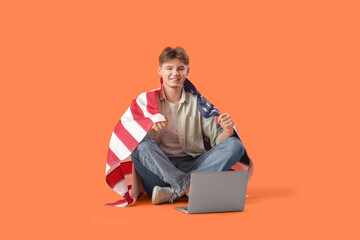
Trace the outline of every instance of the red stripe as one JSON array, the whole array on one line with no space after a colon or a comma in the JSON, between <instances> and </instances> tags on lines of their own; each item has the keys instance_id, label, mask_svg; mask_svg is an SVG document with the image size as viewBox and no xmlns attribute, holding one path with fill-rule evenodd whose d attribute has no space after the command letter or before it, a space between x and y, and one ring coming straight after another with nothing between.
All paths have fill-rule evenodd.
<instances>
[{"instance_id":1,"label":"red stripe","mask_svg":"<svg viewBox=\"0 0 360 240\"><path fill-rule=\"evenodd\" d=\"M137 141L128 131L123 125L120 119L115 128L114 131L115 134L126 147L131 153L135 148L136 148L139 143Z\"/></svg>"},{"instance_id":2,"label":"red stripe","mask_svg":"<svg viewBox=\"0 0 360 240\"><path fill-rule=\"evenodd\" d=\"M130 107L131 112L133 116L133 119L147 132L153 124L152 120L148 119L150 118L145 118L144 114L141 109L138 105L135 98L132 103Z\"/></svg>"},{"instance_id":3,"label":"red stripe","mask_svg":"<svg viewBox=\"0 0 360 240\"><path fill-rule=\"evenodd\" d=\"M129 204L133 203L133 199L130 197L129 192L126 192L125 196L124 194L124 198L128 200L128 204Z\"/></svg>"},{"instance_id":4,"label":"red stripe","mask_svg":"<svg viewBox=\"0 0 360 240\"><path fill-rule=\"evenodd\" d=\"M106 203L105 206L114 206L125 203L125 202L129 202L125 199L122 199L115 202L111 203Z\"/></svg>"},{"instance_id":5,"label":"red stripe","mask_svg":"<svg viewBox=\"0 0 360 240\"><path fill-rule=\"evenodd\" d=\"M147 100L147 111L153 115L158 114L160 113L158 109L158 104L156 99L156 95L159 91L158 89L157 91L149 92L146 94Z\"/></svg>"},{"instance_id":6,"label":"red stripe","mask_svg":"<svg viewBox=\"0 0 360 240\"><path fill-rule=\"evenodd\" d=\"M127 175L132 173L132 163L130 160L129 162L125 162L120 164L120 166L115 169L110 173L106 176L106 180L109 186L112 188L119 182L124 179L124 175Z\"/></svg>"},{"instance_id":7,"label":"red stripe","mask_svg":"<svg viewBox=\"0 0 360 240\"><path fill-rule=\"evenodd\" d=\"M132 163L130 160L129 162L125 162L120 164L121 170L122 168L123 175L131 174L132 172Z\"/></svg>"},{"instance_id":8,"label":"red stripe","mask_svg":"<svg viewBox=\"0 0 360 240\"><path fill-rule=\"evenodd\" d=\"M107 164L111 167L115 164L120 162L120 159L114 154L110 148L108 149Z\"/></svg>"},{"instance_id":9,"label":"red stripe","mask_svg":"<svg viewBox=\"0 0 360 240\"><path fill-rule=\"evenodd\" d=\"M128 202L127 206L128 205L129 205L133 203L133 199L130 196L128 192L124 195L124 199L122 199L113 203L108 203L104 205L107 206L114 206Z\"/></svg>"},{"instance_id":10,"label":"red stripe","mask_svg":"<svg viewBox=\"0 0 360 240\"><path fill-rule=\"evenodd\" d=\"M108 184L111 188L115 188L113 187L119 182L124 179L124 175L122 169L123 168L118 167L106 176L106 180Z\"/></svg>"}]
</instances>

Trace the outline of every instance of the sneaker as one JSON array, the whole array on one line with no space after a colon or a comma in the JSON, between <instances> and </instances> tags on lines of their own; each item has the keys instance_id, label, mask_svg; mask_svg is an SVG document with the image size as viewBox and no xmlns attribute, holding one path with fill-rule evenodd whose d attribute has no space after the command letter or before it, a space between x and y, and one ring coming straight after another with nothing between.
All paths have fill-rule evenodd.
<instances>
[{"instance_id":1,"label":"sneaker","mask_svg":"<svg viewBox=\"0 0 360 240\"><path fill-rule=\"evenodd\" d=\"M177 194L169 187L163 187L155 186L152 193L152 203L157 205L158 204L166 203L168 202L173 203L173 202L177 196Z\"/></svg>"}]
</instances>

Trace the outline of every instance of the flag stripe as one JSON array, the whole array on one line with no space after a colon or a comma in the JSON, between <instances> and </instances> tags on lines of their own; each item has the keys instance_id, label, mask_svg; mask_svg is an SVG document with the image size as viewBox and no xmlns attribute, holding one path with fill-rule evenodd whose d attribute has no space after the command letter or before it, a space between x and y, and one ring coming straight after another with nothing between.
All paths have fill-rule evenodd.
<instances>
[{"instance_id":1,"label":"flag stripe","mask_svg":"<svg viewBox=\"0 0 360 240\"><path fill-rule=\"evenodd\" d=\"M121 119L122 119L122 123L124 127L132 136L136 141L136 146L131 148L134 148L129 150L132 151L133 151L138 144L143 139L147 132L135 121L131 112L130 108L127 109L127 110Z\"/></svg>"},{"instance_id":2,"label":"flag stripe","mask_svg":"<svg viewBox=\"0 0 360 240\"><path fill-rule=\"evenodd\" d=\"M133 203L134 203L134 201L130 196L128 192L124 195L124 199L119 200L113 203L109 203L105 204L105 206L122 207L124 207Z\"/></svg>"},{"instance_id":3,"label":"flag stripe","mask_svg":"<svg viewBox=\"0 0 360 240\"><path fill-rule=\"evenodd\" d=\"M120 161L118 157L114 154L112 150L109 147L108 152L107 163L109 167L111 167ZM108 168L107 171L109 170Z\"/></svg>"},{"instance_id":4,"label":"flag stripe","mask_svg":"<svg viewBox=\"0 0 360 240\"><path fill-rule=\"evenodd\" d=\"M148 118L152 116L152 114L150 114L147 110L147 96L146 98L147 93L144 93L140 94L136 100L137 105L138 105L141 110L143 114L144 118Z\"/></svg>"},{"instance_id":5,"label":"flag stripe","mask_svg":"<svg viewBox=\"0 0 360 240\"><path fill-rule=\"evenodd\" d=\"M114 188L115 185L119 183L119 180L124 179L124 175L121 168L119 167L115 169L112 172L107 175L106 180L108 184L111 188Z\"/></svg>"},{"instance_id":6,"label":"flag stripe","mask_svg":"<svg viewBox=\"0 0 360 240\"><path fill-rule=\"evenodd\" d=\"M126 179L122 179L121 181L114 185L113 190L122 196L124 196L127 192L128 194L128 186L125 180Z\"/></svg>"},{"instance_id":7,"label":"flag stripe","mask_svg":"<svg viewBox=\"0 0 360 240\"><path fill-rule=\"evenodd\" d=\"M130 160L129 162L125 162L121 163L120 167L121 167L122 170L124 175L129 174L132 172L132 163Z\"/></svg>"},{"instance_id":8,"label":"flag stripe","mask_svg":"<svg viewBox=\"0 0 360 240\"><path fill-rule=\"evenodd\" d=\"M106 169L105 173L107 174L107 173L110 169L111 168L108 163L107 165L106 163Z\"/></svg>"},{"instance_id":9,"label":"flag stripe","mask_svg":"<svg viewBox=\"0 0 360 240\"><path fill-rule=\"evenodd\" d=\"M147 111L151 114L155 115L160 113L158 109L158 104L156 99L156 95L158 91L152 91L154 92L149 92L146 94L147 104Z\"/></svg>"},{"instance_id":10,"label":"flag stripe","mask_svg":"<svg viewBox=\"0 0 360 240\"><path fill-rule=\"evenodd\" d=\"M122 199L120 200L119 200L113 203L106 203L105 206L109 206L120 207L124 207L128 205L128 203L127 199Z\"/></svg>"},{"instance_id":11,"label":"flag stripe","mask_svg":"<svg viewBox=\"0 0 360 240\"><path fill-rule=\"evenodd\" d=\"M134 149L138 144L138 143L136 140L123 125L122 123L122 119L121 118L115 128L114 132L121 142L125 145L128 150L132 152Z\"/></svg>"},{"instance_id":12,"label":"flag stripe","mask_svg":"<svg viewBox=\"0 0 360 240\"><path fill-rule=\"evenodd\" d=\"M129 156L131 153L127 148L118 138L115 134L114 132L110 140L110 146L109 146L112 151L119 159L120 160L122 160Z\"/></svg>"},{"instance_id":13,"label":"flag stripe","mask_svg":"<svg viewBox=\"0 0 360 240\"><path fill-rule=\"evenodd\" d=\"M130 107L131 112L133 116L133 119L147 132L152 124L153 122L149 118L145 118L145 116L142 110L139 106L136 100L134 100Z\"/></svg>"},{"instance_id":14,"label":"flag stripe","mask_svg":"<svg viewBox=\"0 0 360 240\"><path fill-rule=\"evenodd\" d=\"M156 97L157 96L149 94L150 103L148 103L148 98L146 93L142 93L144 94L140 94L138 98L136 100L138 105L142 111L144 115L144 117L154 119L154 116L157 121L164 119L165 119L163 115L158 112L160 111L158 111L154 114L148 112L148 107L146 107L150 104L153 104L155 101L157 106L157 102ZM153 99L152 101L151 97L155 97L154 101Z\"/></svg>"}]
</instances>

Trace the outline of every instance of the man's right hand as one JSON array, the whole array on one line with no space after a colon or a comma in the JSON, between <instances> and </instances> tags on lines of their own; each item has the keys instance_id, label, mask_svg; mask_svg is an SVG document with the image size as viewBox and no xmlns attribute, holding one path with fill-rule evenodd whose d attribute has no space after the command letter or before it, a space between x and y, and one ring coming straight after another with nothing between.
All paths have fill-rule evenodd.
<instances>
[{"instance_id":1,"label":"man's right hand","mask_svg":"<svg viewBox=\"0 0 360 240\"><path fill-rule=\"evenodd\" d=\"M169 121L162 121L154 123L151 129L154 129L155 131L159 131L163 128L167 126L168 122Z\"/></svg>"}]
</instances>

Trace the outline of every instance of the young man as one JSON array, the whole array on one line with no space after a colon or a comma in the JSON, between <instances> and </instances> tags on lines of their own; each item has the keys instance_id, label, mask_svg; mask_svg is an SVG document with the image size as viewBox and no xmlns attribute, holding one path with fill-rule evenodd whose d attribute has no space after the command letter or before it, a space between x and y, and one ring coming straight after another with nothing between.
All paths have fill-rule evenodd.
<instances>
[{"instance_id":1,"label":"young man","mask_svg":"<svg viewBox=\"0 0 360 240\"><path fill-rule=\"evenodd\" d=\"M178 197L188 194L190 185L190 176L191 172L208 171L224 171L228 170L239 161L245 154L244 146L238 137L234 136L234 124L229 114L224 113L217 117L213 116L207 118L202 115L201 111L207 111L204 107L200 112L197 95L189 91L184 91L184 83L190 70L189 63L189 58L184 49L180 47L172 48L167 46L160 55L158 71L162 78L162 89L156 97L160 113L165 116L168 120L155 123L145 137L131 154L131 158L135 168L140 175L145 192L152 197L152 203L157 204L172 202ZM207 151L204 144L203 135L207 136L210 140L211 150ZM243 170L248 170L247 166L243 165ZM211 103L205 102L210 107Z\"/></svg>"}]
</instances>

